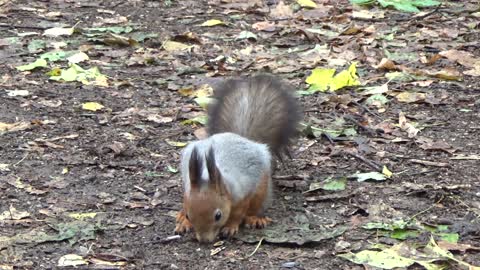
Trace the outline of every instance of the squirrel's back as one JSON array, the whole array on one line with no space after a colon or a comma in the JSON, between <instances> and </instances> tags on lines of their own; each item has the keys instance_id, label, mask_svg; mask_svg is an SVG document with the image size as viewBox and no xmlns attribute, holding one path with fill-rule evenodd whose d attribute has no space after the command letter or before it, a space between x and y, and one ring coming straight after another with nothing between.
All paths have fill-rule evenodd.
<instances>
[{"instance_id":1,"label":"squirrel's back","mask_svg":"<svg viewBox=\"0 0 480 270\"><path fill-rule=\"evenodd\" d=\"M299 107L296 100L293 96L293 90L291 86L277 78L270 75L257 75L252 77L244 77L237 79L230 79L226 81L217 88L214 95L216 101L209 109L209 113L208 132L210 136L218 133L229 132L235 133L251 140L266 144L270 147L271 151L279 157L282 152L287 150L287 146L296 132L296 128L300 117Z\"/></svg>"}]
</instances>

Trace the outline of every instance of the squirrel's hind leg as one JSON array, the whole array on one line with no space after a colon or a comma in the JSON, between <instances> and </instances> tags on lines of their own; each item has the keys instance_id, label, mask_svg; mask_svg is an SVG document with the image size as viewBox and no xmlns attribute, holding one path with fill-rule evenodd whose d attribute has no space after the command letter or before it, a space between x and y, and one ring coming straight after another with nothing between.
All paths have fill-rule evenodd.
<instances>
[{"instance_id":1,"label":"squirrel's hind leg","mask_svg":"<svg viewBox=\"0 0 480 270\"><path fill-rule=\"evenodd\" d=\"M256 192L252 198L250 202L249 208L244 222L247 228L263 228L267 225L273 221L269 218L264 215L264 211L268 202L270 194L271 184L271 178L270 173L265 173L258 187Z\"/></svg>"}]
</instances>

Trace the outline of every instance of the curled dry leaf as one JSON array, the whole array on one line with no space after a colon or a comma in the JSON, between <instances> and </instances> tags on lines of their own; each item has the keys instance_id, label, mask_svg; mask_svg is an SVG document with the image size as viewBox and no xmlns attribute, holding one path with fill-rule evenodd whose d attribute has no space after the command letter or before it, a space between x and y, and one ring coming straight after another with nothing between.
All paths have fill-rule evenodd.
<instances>
[{"instance_id":1,"label":"curled dry leaf","mask_svg":"<svg viewBox=\"0 0 480 270\"><path fill-rule=\"evenodd\" d=\"M409 138L414 138L418 134L419 130L414 127L411 123L408 123L405 114L402 112L400 112L399 115L399 125L402 130L406 132L407 132Z\"/></svg>"}]
</instances>

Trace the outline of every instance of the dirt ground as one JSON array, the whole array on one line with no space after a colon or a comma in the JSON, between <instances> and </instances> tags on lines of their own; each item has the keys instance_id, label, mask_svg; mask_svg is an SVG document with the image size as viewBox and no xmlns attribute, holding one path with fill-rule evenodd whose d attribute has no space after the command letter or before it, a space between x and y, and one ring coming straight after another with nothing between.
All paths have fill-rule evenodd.
<instances>
[{"instance_id":1,"label":"dirt ground","mask_svg":"<svg viewBox=\"0 0 480 270\"><path fill-rule=\"evenodd\" d=\"M293 156L275 174L276 182L274 204L268 213L276 223L294 224L298 215L308 216L314 226L333 228L346 226L346 231L337 237L301 245L263 242L260 246L237 238L225 240L218 254L211 255L212 245L200 245L190 233L178 239L171 239L175 225L174 215L181 206L182 190L178 169L180 148L170 142L190 142L201 125L185 125L180 122L202 111L191 98L179 94L179 89L215 82L227 76L255 73L261 69L276 73L300 89L305 87L305 79L313 67L328 67L326 59L306 66L295 53L311 49L317 44L327 44L337 56L348 51L352 56L347 58L358 62L360 80L370 86L386 83L385 72L372 66L371 59L379 63L387 49L392 53L401 50L417 55L415 59L397 63L421 70L451 67L463 72L464 66L442 58L429 66L418 59L449 49L461 49L480 59L480 30L468 10L472 1L462 7L451 5L416 19L392 9L373 8L386 11L385 18L364 20L351 18L352 6L346 1L316 1L326 7L313 18L304 13L302 20L296 12L295 19L273 19L268 16L277 3L261 2L262 8L208 1L20 1L0 1L0 38L16 36L20 33L35 32L22 38L19 46L0 44L0 123L27 123L28 128L0 134L0 213L17 213L19 218L0 218L0 269L55 269L63 256L74 253L89 261L90 265L78 265L78 269L371 269L338 257L339 252L364 250L374 243L393 245L401 241L361 228L364 223L414 217L423 224L449 225L449 232L458 234L460 243L480 248L480 176L479 172L480 138L480 80L476 76L461 75L461 80L446 80L434 76L413 81L433 81L426 85L392 80L388 90L397 93L411 89L426 94L429 98L416 102L401 102L391 94L383 110L364 104L366 98L351 88L333 93L317 93L300 97L305 122L323 124L342 116L358 132L353 137L299 136L292 148ZM35 39L66 42L69 50L88 45L89 62L84 67L97 66L110 79L107 87L48 80L48 69L20 72L15 67L32 62L49 47L37 52L29 52L26 44ZM50 38L42 36L43 30L57 26L99 27L108 25L106 21L123 15L137 29L158 35L140 43L139 47L106 45L79 33L68 37ZM326 28L337 23L343 27L354 24L360 29L376 25L376 30L397 28L398 33L413 34L401 40L408 45L386 47L385 41L364 44L370 36L356 32L331 38L303 31L316 25ZM348 181L345 190L337 192L319 191L305 193L310 184L332 177L348 176L358 172L372 172L376 165L384 165L395 174L385 181ZM72 233L72 213L96 213L95 222ZM162 49L163 41L174 39L197 47L187 52L173 53ZM480 267L480 251L473 249L454 251L456 258ZM419 133L414 137L398 126L400 112L406 113L407 121L419 123ZM251 25L268 19L280 26L276 31L253 31ZM235 61L238 50L253 45L257 54ZM457 35L427 36L425 29L440 32L444 29L458 29ZM81 109L84 102L100 102L105 109L93 112ZM210 19L219 19L230 23L226 26L200 27L201 23ZM255 32L259 38L238 41L234 38L243 30ZM431 234L423 233L408 241L426 244ZM179 35L190 31L199 38L185 41ZM29 95L9 95L11 90L27 90ZM463 269L451 263L446 269ZM20 235L15 242L7 240ZM467 159L451 159L462 155ZM59 12L58 17L47 12Z\"/></svg>"}]
</instances>

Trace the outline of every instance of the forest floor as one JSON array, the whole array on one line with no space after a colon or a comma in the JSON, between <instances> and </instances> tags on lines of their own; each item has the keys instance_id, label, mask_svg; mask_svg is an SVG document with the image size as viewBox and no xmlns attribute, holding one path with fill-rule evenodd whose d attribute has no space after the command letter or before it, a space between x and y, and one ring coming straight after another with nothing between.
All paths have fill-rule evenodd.
<instances>
[{"instance_id":1,"label":"forest floor","mask_svg":"<svg viewBox=\"0 0 480 270\"><path fill-rule=\"evenodd\" d=\"M371 269L401 262L410 269L423 269L422 260L447 269L468 269L467 264L480 266L480 12L477 1L444 2L441 6L422 9L422 13L407 13L378 6L354 7L347 1L317 0L317 8L302 8L290 1L139 1L130 0L100 1L0 1L0 269L43 269L76 267L83 269ZM213 245L199 244L191 234L173 238L176 211L181 208L182 191L179 173L179 154L184 144L202 136L205 111L193 100L225 77L254 74L258 72L274 73L304 92L299 98L304 112L304 130L292 147L293 159L286 161L275 174L275 198L273 206L267 213L275 222L264 231L243 229L238 236ZM333 92L307 91L306 79L315 68L347 69L355 61L360 86L348 86ZM389 258L355 261L360 251L392 252ZM35 62L34 66L18 67Z\"/></svg>"}]
</instances>

